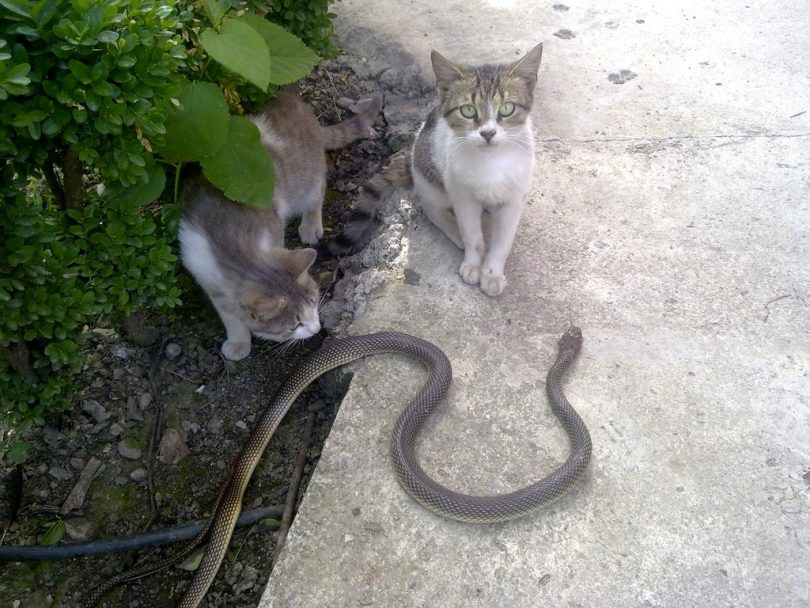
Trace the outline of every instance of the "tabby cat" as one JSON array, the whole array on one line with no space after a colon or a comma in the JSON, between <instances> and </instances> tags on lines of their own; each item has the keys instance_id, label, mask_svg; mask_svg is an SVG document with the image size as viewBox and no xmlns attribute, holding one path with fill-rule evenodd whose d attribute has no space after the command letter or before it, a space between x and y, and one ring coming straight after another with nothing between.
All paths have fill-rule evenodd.
<instances>
[{"instance_id":1,"label":"tabby cat","mask_svg":"<svg viewBox=\"0 0 810 608\"><path fill-rule=\"evenodd\" d=\"M430 55L437 84L439 105L432 110L418 132L409 155L396 158L388 169L365 184L346 229L335 239L318 248L324 255L340 255L353 249L368 237L380 201L391 190L401 185L413 186L419 204L428 218L448 236L465 254L458 271L465 282L479 285L482 291L492 297L501 294L505 287L504 266L511 249L523 208L533 169L534 145L530 115L542 52L541 43L512 64L468 66L454 64L435 51ZM482 229L482 216L485 211L492 215L488 251Z\"/></svg>"},{"instance_id":2,"label":"tabby cat","mask_svg":"<svg viewBox=\"0 0 810 608\"><path fill-rule=\"evenodd\" d=\"M317 254L312 248L293 250L284 248L284 226L289 219L302 215L299 233L304 243L315 243L322 235L321 213L326 173L325 150L341 147L362 136L374 120L381 107L381 98L373 98L360 103L361 111L351 118L332 126L322 127L309 106L291 92L285 91L268 105L264 113L250 118L259 128L262 142L274 162L275 180L271 208L256 208L232 202L202 177L187 180L183 194L184 212L179 233L182 261L210 298L225 327L227 335L220 352L229 360L241 360L251 352L251 334L274 342L309 338L320 330L318 311L319 288L308 272Z\"/></svg>"}]
</instances>

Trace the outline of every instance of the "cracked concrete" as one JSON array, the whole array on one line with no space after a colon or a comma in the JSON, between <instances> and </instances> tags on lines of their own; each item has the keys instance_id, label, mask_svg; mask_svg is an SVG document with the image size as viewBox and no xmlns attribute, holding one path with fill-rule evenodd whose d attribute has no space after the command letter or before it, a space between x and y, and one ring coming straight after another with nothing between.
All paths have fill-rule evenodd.
<instances>
[{"instance_id":1,"label":"cracked concrete","mask_svg":"<svg viewBox=\"0 0 810 608\"><path fill-rule=\"evenodd\" d=\"M591 429L594 450L589 472L570 494L548 508L505 525L475 526L442 520L413 502L396 483L387 447L394 420L423 377L419 367L399 357L379 357L354 366L355 377L261 604L264 608L337 606L427 607L648 606L667 608L714 606L799 608L810 605L810 211L810 75L805 66L810 49L810 11L803 3L769 1L678 4L596 0L580 6L489 0L442 4L421 0L399 3L344 0L334 6L347 60L386 91L388 124L404 143L432 100L429 50L467 62L508 60L542 40L546 45L534 113L538 155L535 179L507 271L507 291L495 300L464 284L456 274L461 254L413 209L409 192L395 198L394 226L354 262L361 273L345 288L361 305L339 311L350 335L397 328L429 339L448 352L456 373L450 399L428 422L418 449L423 466L437 480L463 492L503 492L546 474L566 454L566 439L543 400L543 380L563 328L572 320L583 327L585 347L566 384L568 395ZM624 70L637 76L619 83L608 79Z\"/></svg>"}]
</instances>

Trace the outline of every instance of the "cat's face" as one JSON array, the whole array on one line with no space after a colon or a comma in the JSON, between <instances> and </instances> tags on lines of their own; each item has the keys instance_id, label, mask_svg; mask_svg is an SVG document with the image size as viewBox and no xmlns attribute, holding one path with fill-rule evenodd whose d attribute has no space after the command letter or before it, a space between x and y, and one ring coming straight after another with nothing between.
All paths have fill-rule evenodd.
<instances>
[{"instance_id":1,"label":"cat's face","mask_svg":"<svg viewBox=\"0 0 810 608\"><path fill-rule=\"evenodd\" d=\"M255 285L245 291L240 301L244 320L253 335L260 338L280 342L296 339L306 339L318 333L321 327L318 314L319 292L317 284L307 272L316 256L313 249L291 250L277 248L271 251L274 268L282 277L276 276L274 281Z\"/></svg>"},{"instance_id":2,"label":"cat's face","mask_svg":"<svg viewBox=\"0 0 810 608\"><path fill-rule=\"evenodd\" d=\"M498 147L522 132L530 114L543 45L538 45L524 57L512 64L474 67L459 66L450 62L435 51L431 55L443 115L450 128L465 142L485 149Z\"/></svg>"}]
</instances>

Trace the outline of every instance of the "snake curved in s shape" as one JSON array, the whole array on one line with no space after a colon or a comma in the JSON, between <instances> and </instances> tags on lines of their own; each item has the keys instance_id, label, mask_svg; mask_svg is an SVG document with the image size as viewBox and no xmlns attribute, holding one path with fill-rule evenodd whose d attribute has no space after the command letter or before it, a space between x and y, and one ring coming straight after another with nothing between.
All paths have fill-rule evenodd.
<instances>
[{"instance_id":1,"label":"snake curved in s shape","mask_svg":"<svg viewBox=\"0 0 810 608\"><path fill-rule=\"evenodd\" d=\"M581 349L582 337L580 328L570 327L560 340L558 356L547 375L546 390L552 409L570 438L570 451L567 460L550 474L536 482L511 493L487 496L476 496L457 493L435 482L423 471L416 458L415 443L421 427L430 414L444 398L452 380L451 365L445 354L430 342L402 333L388 332L327 341L300 366L284 384L266 410L231 469L231 473L221 490L207 528L181 554L187 554L210 533L208 548L179 608L196 608L204 597L222 562L240 511L244 491L267 444L294 401L309 384L325 372L360 358L381 353L400 353L415 358L428 369L428 377L424 385L398 418L392 437L391 451L398 480L407 492L420 504L444 517L472 523L492 523L510 520L545 506L559 498L570 489L586 469L591 453L591 440L587 427L562 392L562 377ZM87 600L91 607L103 593L114 585L164 567L179 558L173 557L152 566L126 572L101 584Z\"/></svg>"}]
</instances>

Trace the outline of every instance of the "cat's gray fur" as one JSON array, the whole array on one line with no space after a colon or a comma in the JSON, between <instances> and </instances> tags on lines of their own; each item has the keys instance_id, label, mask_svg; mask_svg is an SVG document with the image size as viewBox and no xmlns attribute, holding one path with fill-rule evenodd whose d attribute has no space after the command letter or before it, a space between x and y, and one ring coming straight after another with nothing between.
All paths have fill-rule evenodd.
<instances>
[{"instance_id":1,"label":"cat's gray fur","mask_svg":"<svg viewBox=\"0 0 810 608\"><path fill-rule=\"evenodd\" d=\"M325 150L341 147L362 136L379 112L381 98L366 100L357 116L329 127L321 127L309 106L287 90L268 104L265 113L251 118L259 129L262 142L274 162L275 182L271 208L257 208L232 202L202 177L189 179L183 192L184 212L179 233L182 261L208 295L226 328L227 337L220 350L227 359L240 360L251 352L251 335L275 341L309 338L321 329L318 314L319 288L308 272L316 256L314 249L284 249L284 225L293 217L302 216L299 232L304 243L314 243L322 234L321 213L326 177Z\"/></svg>"}]
</instances>

